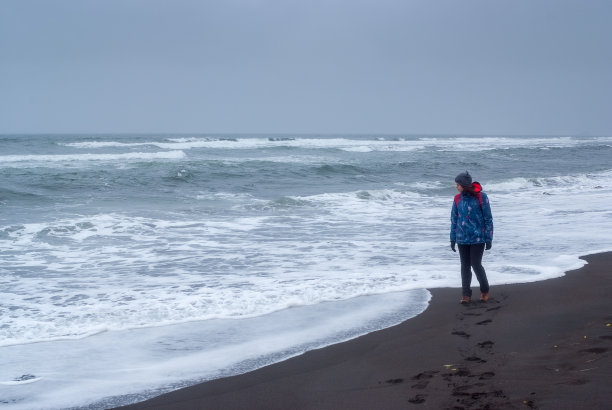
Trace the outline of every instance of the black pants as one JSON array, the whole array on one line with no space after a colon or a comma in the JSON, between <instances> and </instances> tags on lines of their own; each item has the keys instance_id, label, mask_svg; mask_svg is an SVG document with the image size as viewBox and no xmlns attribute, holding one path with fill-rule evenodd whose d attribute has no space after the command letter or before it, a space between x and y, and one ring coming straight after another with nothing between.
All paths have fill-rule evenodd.
<instances>
[{"instance_id":1,"label":"black pants","mask_svg":"<svg viewBox=\"0 0 612 410\"><path fill-rule=\"evenodd\" d=\"M481 244L469 245L458 245L461 263L462 289L463 296L471 296L472 294L471 286L472 274L472 268L480 285L481 293L489 293L489 286L485 270L481 263L485 248L485 243Z\"/></svg>"}]
</instances>

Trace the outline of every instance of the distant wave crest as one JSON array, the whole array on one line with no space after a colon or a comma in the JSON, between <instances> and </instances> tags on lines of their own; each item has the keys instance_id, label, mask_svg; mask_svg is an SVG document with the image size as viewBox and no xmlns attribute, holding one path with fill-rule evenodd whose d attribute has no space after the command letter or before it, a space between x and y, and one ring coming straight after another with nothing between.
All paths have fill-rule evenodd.
<instances>
[{"instance_id":1,"label":"distant wave crest","mask_svg":"<svg viewBox=\"0 0 612 410\"><path fill-rule=\"evenodd\" d=\"M185 152L178 150L173 151L153 152L137 152L114 154L90 154L92 153L78 154L46 155L12 155L0 156L0 162L7 163L38 162L63 162L86 161L115 161L120 160L139 161L143 161L163 159L181 159L186 157Z\"/></svg>"}]
</instances>

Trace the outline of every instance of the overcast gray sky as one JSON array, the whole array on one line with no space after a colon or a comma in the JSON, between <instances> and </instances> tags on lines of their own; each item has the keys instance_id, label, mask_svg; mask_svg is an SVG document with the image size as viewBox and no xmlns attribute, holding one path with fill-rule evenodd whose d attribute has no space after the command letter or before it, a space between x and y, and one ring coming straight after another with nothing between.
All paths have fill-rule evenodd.
<instances>
[{"instance_id":1,"label":"overcast gray sky","mask_svg":"<svg viewBox=\"0 0 612 410\"><path fill-rule=\"evenodd\" d=\"M240 133L322 133L612 135L612 0L165 0L0 0L0 133L109 133L113 132Z\"/></svg>"}]
</instances>

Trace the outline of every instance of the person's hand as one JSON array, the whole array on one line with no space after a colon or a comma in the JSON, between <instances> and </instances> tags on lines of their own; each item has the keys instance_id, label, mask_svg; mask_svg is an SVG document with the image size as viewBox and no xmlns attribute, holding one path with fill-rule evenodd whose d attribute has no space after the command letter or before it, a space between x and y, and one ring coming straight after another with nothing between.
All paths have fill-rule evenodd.
<instances>
[{"instance_id":1,"label":"person's hand","mask_svg":"<svg viewBox=\"0 0 612 410\"><path fill-rule=\"evenodd\" d=\"M490 250L492 247L492 243L490 242L486 242L485 250L486 248L486 250Z\"/></svg>"},{"instance_id":2,"label":"person's hand","mask_svg":"<svg viewBox=\"0 0 612 410\"><path fill-rule=\"evenodd\" d=\"M450 245L453 252L456 252L456 247L455 249L456 243L455 241L451 241L451 245Z\"/></svg>"}]
</instances>

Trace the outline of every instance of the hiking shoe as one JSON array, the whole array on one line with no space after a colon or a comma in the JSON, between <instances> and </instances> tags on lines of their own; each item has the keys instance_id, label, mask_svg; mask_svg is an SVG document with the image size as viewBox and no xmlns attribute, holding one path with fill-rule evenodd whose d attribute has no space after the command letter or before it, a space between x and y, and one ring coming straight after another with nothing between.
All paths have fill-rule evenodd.
<instances>
[{"instance_id":1,"label":"hiking shoe","mask_svg":"<svg viewBox=\"0 0 612 410\"><path fill-rule=\"evenodd\" d=\"M480 297L480 301L483 302L487 302L489 299L489 294L487 291L486 293L482 293Z\"/></svg>"},{"instance_id":2,"label":"hiking shoe","mask_svg":"<svg viewBox=\"0 0 612 410\"><path fill-rule=\"evenodd\" d=\"M460 301L461 304L466 304L470 303L471 299L469 296L463 296Z\"/></svg>"}]
</instances>

